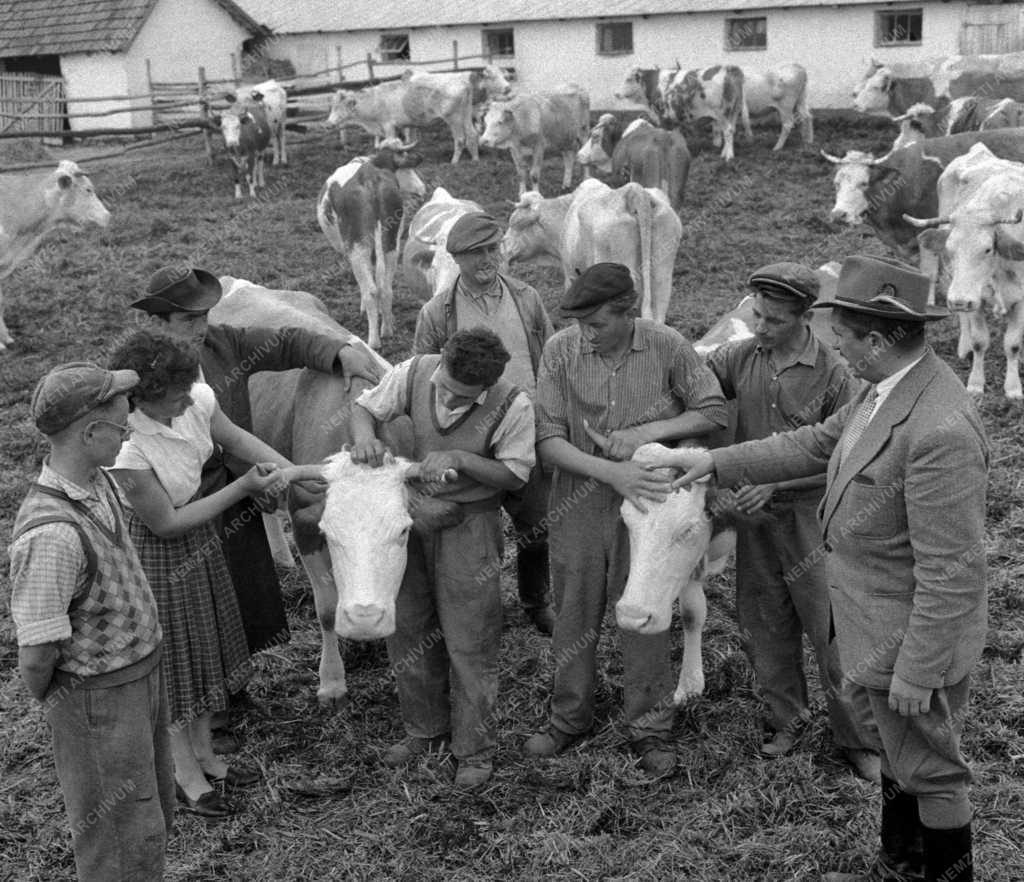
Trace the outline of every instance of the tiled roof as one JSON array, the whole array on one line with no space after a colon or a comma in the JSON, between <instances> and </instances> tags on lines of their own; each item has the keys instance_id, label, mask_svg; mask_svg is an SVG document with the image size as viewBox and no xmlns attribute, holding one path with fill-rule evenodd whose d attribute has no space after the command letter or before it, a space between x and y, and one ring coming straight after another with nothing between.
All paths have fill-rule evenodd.
<instances>
[{"instance_id":1,"label":"tiled roof","mask_svg":"<svg viewBox=\"0 0 1024 882\"><path fill-rule=\"evenodd\" d=\"M474 3L458 0L309 0L237 0L254 19L280 33L325 32L508 22L612 17L704 12L739 12L779 8L864 5L877 4L880 0L789 0L782 2L767 0L605 0L601 3L588 3L575 0L484 0Z\"/></svg>"},{"instance_id":2,"label":"tiled roof","mask_svg":"<svg viewBox=\"0 0 1024 882\"><path fill-rule=\"evenodd\" d=\"M158 0L0 0L0 58L49 54L60 55L81 52L117 52L129 47ZM232 0L210 0L218 5L243 27L254 33L259 31L259 25Z\"/></svg>"}]
</instances>

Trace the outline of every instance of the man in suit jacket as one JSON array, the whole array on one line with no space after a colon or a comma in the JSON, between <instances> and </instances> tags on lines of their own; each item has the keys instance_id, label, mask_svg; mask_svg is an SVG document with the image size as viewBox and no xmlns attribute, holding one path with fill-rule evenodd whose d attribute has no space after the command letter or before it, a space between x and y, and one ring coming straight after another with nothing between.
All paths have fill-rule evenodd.
<instances>
[{"instance_id":1,"label":"man in suit jacket","mask_svg":"<svg viewBox=\"0 0 1024 882\"><path fill-rule=\"evenodd\" d=\"M820 424L710 452L672 451L672 464L689 470L675 483L680 486L714 472L723 486L790 479L826 470L826 491L819 511L835 635L850 697L873 721L868 733L882 755L881 849L866 874L827 873L825 882L872 882L908 879L972 881L971 811L967 794L970 772L960 750L960 735L967 708L970 671L981 655L987 624L984 535L988 448L981 421L959 378L925 343L924 323L946 316L946 310L927 306L928 278L894 261L855 255L844 262L834 300L815 305L832 308L839 351L869 386L853 401Z\"/></svg>"}]
</instances>

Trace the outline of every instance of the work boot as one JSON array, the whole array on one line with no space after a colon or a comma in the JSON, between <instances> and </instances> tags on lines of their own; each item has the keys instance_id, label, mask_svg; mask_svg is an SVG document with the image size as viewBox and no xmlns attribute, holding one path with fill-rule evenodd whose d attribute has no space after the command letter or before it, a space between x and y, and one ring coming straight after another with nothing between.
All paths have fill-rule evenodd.
<instances>
[{"instance_id":1,"label":"work boot","mask_svg":"<svg viewBox=\"0 0 1024 882\"><path fill-rule=\"evenodd\" d=\"M881 764L879 754L873 750L858 748L846 748L844 752L845 758L855 772L858 777L871 783L881 784Z\"/></svg>"},{"instance_id":2,"label":"work boot","mask_svg":"<svg viewBox=\"0 0 1024 882\"><path fill-rule=\"evenodd\" d=\"M524 545L519 548L517 555L517 577L519 598L525 614L540 633L550 637L553 632L555 621L555 614L548 602L548 549L546 541Z\"/></svg>"},{"instance_id":3,"label":"work boot","mask_svg":"<svg viewBox=\"0 0 1024 882\"><path fill-rule=\"evenodd\" d=\"M951 829L938 829L922 827L924 847L924 879L928 882L973 882L973 856L971 823Z\"/></svg>"},{"instance_id":4,"label":"work boot","mask_svg":"<svg viewBox=\"0 0 1024 882\"><path fill-rule=\"evenodd\" d=\"M796 734L787 728L774 733L772 737L761 746L760 751L761 755L766 757L775 758L785 756L792 752L796 744Z\"/></svg>"},{"instance_id":5,"label":"work boot","mask_svg":"<svg viewBox=\"0 0 1024 882\"><path fill-rule=\"evenodd\" d=\"M471 759L460 759L454 781L456 787L467 790L474 790L482 786L490 780L493 772L493 764L491 760Z\"/></svg>"},{"instance_id":6,"label":"work boot","mask_svg":"<svg viewBox=\"0 0 1024 882\"><path fill-rule=\"evenodd\" d=\"M674 772L677 761L676 753L667 742L656 736L646 736L631 742L630 747L633 753L639 757L638 765L650 778L659 778L668 776Z\"/></svg>"},{"instance_id":7,"label":"work boot","mask_svg":"<svg viewBox=\"0 0 1024 882\"><path fill-rule=\"evenodd\" d=\"M563 753L580 742L586 737L586 733L573 734L565 732L550 724L544 731L532 735L524 744L524 753L530 756L543 758L552 757Z\"/></svg>"},{"instance_id":8,"label":"work boot","mask_svg":"<svg viewBox=\"0 0 1024 882\"><path fill-rule=\"evenodd\" d=\"M388 767L395 768L407 765L416 759L431 753L440 754L449 751L450 737L447 733L429 738L425 738L408 735L400 741L390 746L385 752L382 761Z\"/></svg>"},{"instance_id":9,"label":"work boot","mask_svg":"<svg viewBox=\"0 0 1024 882\"><path fill-rule=\"evenodd\" d=\"M864 873L855 873L831 872L822 875L823 882L923 882L925 876L915 868L906 864L894 861L891 857L880 851Z\"/></svg>"}]
</instances>

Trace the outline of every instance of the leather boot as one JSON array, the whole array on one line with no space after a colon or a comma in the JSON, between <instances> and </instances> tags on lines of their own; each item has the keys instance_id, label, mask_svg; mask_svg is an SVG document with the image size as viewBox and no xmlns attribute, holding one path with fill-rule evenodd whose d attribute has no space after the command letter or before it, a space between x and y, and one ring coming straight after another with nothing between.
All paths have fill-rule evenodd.
<instances>
[{"instance_id":1,"label":"leather boot","mask_svg":"<svg viewBox=\"0 0 1024 882\"><path fill-rule=\"evenodd\" d=\"M525 613L540 633L550 636L553 632L555 616L548 602L548 549L547 542L526 544L519 548L517 555L517 577L519 598Z\"/></svg>"},{"instance_id":2,"label":"leather boot","mask_svg":"<svg viewBox=\"0 0 1024 882\"><path fill-rule=\"evenodd\" d=\"M923 828L925 882L973 882L973 856L971 823L952 829L943 829Z\"/></svg>"}]
</instances>

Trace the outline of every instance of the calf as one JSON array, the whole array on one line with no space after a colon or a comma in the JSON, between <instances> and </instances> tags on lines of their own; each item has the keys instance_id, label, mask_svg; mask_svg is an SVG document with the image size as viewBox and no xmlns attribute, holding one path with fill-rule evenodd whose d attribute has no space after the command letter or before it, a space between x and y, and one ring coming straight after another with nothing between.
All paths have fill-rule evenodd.
<instances>
[{"instance_id":1,"label":"calf","mask_svg":"<svg viewBox=\"0 0 1024 882\"><path fill-rule=\"evenodd\" d=\"M317 203L317 220L330 245L348 261L360 289L361 309L367 316L369 325L368 344L375 349L380 347L382 338L390 337L394 331L392 311L394 273L397 265L397 251L400 229L404 219L402 186L396 172L401 171L422 192L423 185L411 167L419 164L422 158L407 151L413 146L390 140L385 142L373 157L360 157L337 169L322 186Z\"/></svg>"},{"instance_id":2,"label":"calf","mask_svg":"<svg viewBox=\"0 0 1024 882\"><path fill-rule=\"evenodd\" d=\"M242 183L247 184L250 197L256 197L256 186L265 187L264 153L271 141L271 130L262 103L250 101L233 106L219 118L219 122L226 149L234 167L235 199L242 198Z\"/></svg>"},{"instance_id":3,"label":"calf","mask_svg":"<svg viewBox=\"0 0 1024 882\"><path fill-rule=\"evenodd\" d=\"M62 160L54 170L46 173L14 176L0 175L0 282L32 257L46 235L53 230L67 228L78 230L91 223L103 228L109 224L110 213L97 196L89 177L72 161ZM0 352L14 341L3 320L3 297L0 289Z\"/></svg>"},{"instance_id":4,"label":"calf","mask_svg":"<svg viewBox=\"0 0 1024 882\"><path fill-rule=\"evenodd\" d=\"M254 103L260 104L263 108L270 131L270 144L272 151L272 162L274 166L287 164L286 136L287 92L276 80L271 79L255 85L240 87L235 95L225 96L229 102Z\"/></svg>"}]
</instances>

